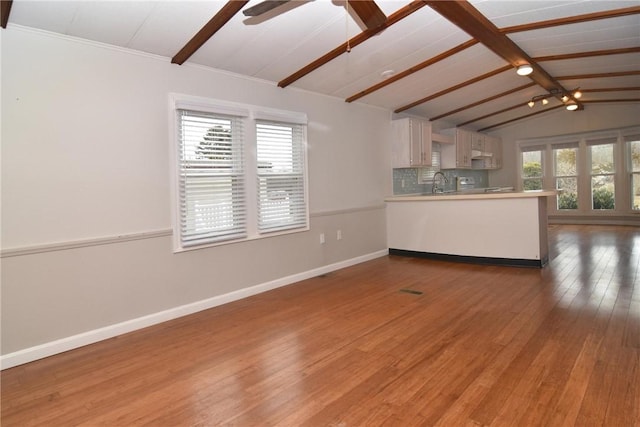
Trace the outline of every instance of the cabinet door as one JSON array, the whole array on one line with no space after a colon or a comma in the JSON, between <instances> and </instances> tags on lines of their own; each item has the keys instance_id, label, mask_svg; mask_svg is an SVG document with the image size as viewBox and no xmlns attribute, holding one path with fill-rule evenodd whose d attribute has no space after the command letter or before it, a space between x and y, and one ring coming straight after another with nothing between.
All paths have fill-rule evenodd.
<instances>
[{"instance_id":1,"label":"cabinet door","mask_svg":"<svg viewBox=\"0 0 640 427\"><path fill-rule=\"evenodd\" d=\"M502 168L503 164L502 147L502 143L501 139L497 137L492 137L493 145L493 168L498 169Z\"/></svg>"},{"instance_id":2,"label":"cabinet door","mask_svg":"<svg viewBox=\"0 0 640 427\"><path fill-rule=\"evenodd\" d=\"M472 164L471 157L471 132L461 129L457 129L456 134L456 163L458 168L471 168Z\"/></svg>"},{"instance_id":3,"label":"cabinet door","mask_svg":"<svg viewBox=\"0 0 640 427\"><path fill-rule=\"evenodd\" d=\"M431 123L424 121L420 121L420 148L421 152L420 157L421 158L420 163L421 166L432 166L432 148L431 127Z\"/></svg>"},{"instance_id":4,"label":"cabinet door","mask_svg":"<svg viewBox=\"0 0 640 427\"><path fill-rule=\"evenodd\" d=\"M422 124L419 120L409 119L410 135L410 166L421 166L423 161Z\"/></svg>"},{"instance_id":5,"label":"cabinet door","mask_svg":"<svg viewBox=\"0 0 640 427\"><path fill-rule=\"evenodd\" d=\"M432 146L431 141L431 125L429 122L411 118L397 119L392 122L393 137L392 146L392 168L403 168L424 166L428 166L432 164L431 155Z\"/></svg>"},{"instance_id":6,"label":"cabinet door","mask_svg":"<svg viewBox=\"0 0 640 427\"><path fill-rule=\"evenodd\" d=\"M486 136L484 140L484 152L491 155L491 157L485 158L483 161L483 165L482 169L495 169L495 161L494 152L495 142L493 137Z\"/></svg>"},{"instance_id":7,"label":"cabinet door","mask_svg":"<svg viewBox=\"0 0 640 427\"><path fill-rule=\"evenodd\" d=\"M398 120L393 120L392 123L393 138L392 143L392 168L406 168L411 166L411 132L409 119L400 119Z\"/></svg>"},{"instance_id":8,"label":"cabinet door","mask_svg":"<svg viewBox=\"0 0 640 427\"><path fill-rule=\"evenodd\" d=\"M471 149L473 150L477 150L482 152L487 151L486 147L485 146L485 135L477 132L471 132L470 136L471 140Z\"/></svg>"}]
</instances>

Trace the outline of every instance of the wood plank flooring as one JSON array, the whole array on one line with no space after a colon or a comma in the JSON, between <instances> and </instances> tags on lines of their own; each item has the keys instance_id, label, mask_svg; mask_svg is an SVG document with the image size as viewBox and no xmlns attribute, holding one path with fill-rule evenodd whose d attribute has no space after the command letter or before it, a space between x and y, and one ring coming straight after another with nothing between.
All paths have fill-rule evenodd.
<instances>
[{"instance_id":1,"label":"wood plank flooring","mask_svg":"<svg viewBox=\"0 0 640 427\"><path fill-rule=\"evenodd\" d=\"M86 347L1 372L2 426L341 426L640 426L640 229L632 227L595 226L551 226L550 231L550 265L541 269L473 265L389 256L375 260Z\"/></svg>"}]
</instances>

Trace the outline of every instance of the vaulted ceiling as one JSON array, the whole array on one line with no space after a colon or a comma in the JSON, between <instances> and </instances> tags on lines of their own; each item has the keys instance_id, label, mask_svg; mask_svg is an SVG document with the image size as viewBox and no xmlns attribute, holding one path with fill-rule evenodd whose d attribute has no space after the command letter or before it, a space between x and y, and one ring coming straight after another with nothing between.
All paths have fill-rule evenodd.
<instances>
[{"instance_id":1,"label":"vaulted ceiling","mask_svg":"<svg viewBox=\"0 0 640 427\"><path fill-rule=\"evenodd\" d=\"M2 24L36 28L168 57L176 64L198 64L273 82L285 90L294 87L342 98L347 102L365 103L434 120L439 119L472 129L489 130L539 114L580 114L580 110L596 103L624 103L640 112L640 5L639 1L598 0L570 1L557 0L513 1L482 0L458 1L308 0L288 1L259 16L247 17L241 11L260 4L260 0L244 1L66 1L2 0ZM583 97L569 100L578 104L578 112L566 112L560 96L579 88ZM533 65L534 73L525 77L517 75L514 68L525 61ZM531 108L526 104L533 99L538 102Z\"/></svg>"}]
</instances>

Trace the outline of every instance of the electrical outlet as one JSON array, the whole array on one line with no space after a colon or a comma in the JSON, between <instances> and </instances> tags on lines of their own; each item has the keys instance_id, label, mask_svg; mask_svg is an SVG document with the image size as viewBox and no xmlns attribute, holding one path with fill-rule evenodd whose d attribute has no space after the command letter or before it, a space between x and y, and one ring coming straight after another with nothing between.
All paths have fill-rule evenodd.
<instances>
[{"instance_id":1,"label":"electrical outlet","mask_svg":"<svg viewBox=\"0 0 640 427\"><path fill-rule=\"evenodd\" d=\"M405 188L405 181L403 178L401 181L401 188Z\"/></svg>"},{"instance_id":2,"label":"electrical outlet","mask_svg":"<svg viewBox=\"0 0 640 427\"><path fill-rule=\"evenodd\" d=\"M342 238L342 232L339 228L339 230L337 230L336 236L337 240L341 240Z\"/></svg>"},{"instance_id":3,"label":"electrical outlet","mask_svg":"<svg viewBox=\"0 0 640 427\"><path fill-rule=\"evenodd\" d=\"M320 237L320 244L324 244L325 242L325 234L323 233L321 233L319 237Z\"/></svg>"}]
</instances>

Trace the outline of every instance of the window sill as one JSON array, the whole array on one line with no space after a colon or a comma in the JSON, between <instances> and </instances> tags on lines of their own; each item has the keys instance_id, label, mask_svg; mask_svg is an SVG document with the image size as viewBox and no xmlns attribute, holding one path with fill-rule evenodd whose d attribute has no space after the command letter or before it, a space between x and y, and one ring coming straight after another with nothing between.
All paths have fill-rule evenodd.
<instances>
[{"instance_id":1,"label":"window sill","mask_svg":"<svg viewBox=\"0 0 640 427\"><path fill-rule=\"evenodd\" d=\"M292 229L258 234L246 237L220 241L186 247L178 246L176 245L173 250L174 254L175 254L216 247L254 241L291 234L305 232L310 230L309 226L303 227ZM177 232L174 232L174 240L178 240Z\"/></svg>"}]
</instances>

